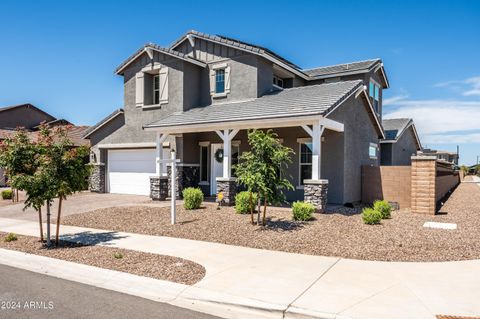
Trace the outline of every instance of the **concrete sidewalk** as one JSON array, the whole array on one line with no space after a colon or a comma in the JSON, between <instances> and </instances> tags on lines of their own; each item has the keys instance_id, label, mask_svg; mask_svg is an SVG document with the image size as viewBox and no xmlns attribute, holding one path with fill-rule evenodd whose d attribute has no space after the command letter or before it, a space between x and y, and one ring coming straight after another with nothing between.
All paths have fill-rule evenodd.
<instances>
[{"instance_id":1,"label":"concrete sidewalk","mask_svg":"<svg viewBox=\"0 0 480 319\"><path fill-rule=\"evenodd\" d=\"M115 232L68 226L62 226L63 239L181 257L198 263L206 267L206 276L199 283L175 291L181 291L170 303L223 317L236 318L245 317L284 318L435 318L436 314L471 316L480 316L480 260L436 263L410 263L365 261L277 252L182 239ZM39 227L36 222L0 218L0 231L37 236ZM150 286L142 285L143 289Z\"/></svg>"}]
</instances>

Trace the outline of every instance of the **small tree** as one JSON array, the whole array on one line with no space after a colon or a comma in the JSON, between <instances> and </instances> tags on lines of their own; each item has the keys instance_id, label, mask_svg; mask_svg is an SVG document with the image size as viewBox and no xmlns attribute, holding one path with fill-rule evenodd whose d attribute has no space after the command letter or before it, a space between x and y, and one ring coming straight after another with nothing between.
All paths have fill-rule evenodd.
<instances>
[{"instance_id":1,"label":"small tree","mask_svg":"<svg viewBox=\"0 0 480 319\"><path fill-rule=\"evenodd\" d=\"M265 132L261 130L250 130L248 133L248 138L251 151L243 153L239 159L240 163L236 167L236 172L239 182L247 187L250 192L258 192L263 202L263 210L262 225L265 225L267 204L277 204L285 201L284 191L294 187L286 177L287 175L286 169L291 162L291 157L293 150L282 145L279 140L277 135L271 129ZM251 213L253 224L253 209Z\"/></svg>"},{"instance_id":2,"label":"small tree","mask_svg":"<svg viewBox=\"0 0 480 319\"><path fill-rule=\"evenodd\" d=\"M62 201L75 192L80 191L86 188L90 167L83 162L89 152L89 148L84 146L74 148L68 137L69 127L56 127L52 128L45 125L41 125L37 141L33 141L25 131L18 131L13 138L4 144L0 153L0 165L5 166L13 187L26 191L26 197L24 209L31 207L39 211L41 239L43 242L43 233L41 217L41 207L45 205L47 212L47 245L50 246L50 209L53 200L58 197L59 201L57 221L56 243L58 244L58 237L62 205Z\"/></svg>"},{"instance_id":3,"label":"small tree","mask_svg":"<svg viewBox=\"0 0 480 319\"><path fill-rule=\"evenodd\" d=\"M13 136L8 137L0 143L0 167L5 168L5 175L7 176L9 183L13 190L17 189L24 190L31 189L33 186L29 177L34 175L38 168L39 164L36 144L29 137L28 133L23 128L18 128ZM40 240L43 241L43 228L41 211L42 201L36 203L32 203L31 207L38 211L40 230Z\"/></svg>"}]
</instances>

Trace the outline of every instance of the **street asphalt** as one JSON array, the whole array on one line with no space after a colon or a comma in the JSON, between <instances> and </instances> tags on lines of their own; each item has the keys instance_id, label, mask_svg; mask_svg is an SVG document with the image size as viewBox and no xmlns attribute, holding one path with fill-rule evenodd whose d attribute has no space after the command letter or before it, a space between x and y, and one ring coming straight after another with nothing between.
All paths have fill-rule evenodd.
<instances>
[{"instance_id":1,"label":"street asphalt","mask_svg":"<svg viewBox=\"0 0 480 319\"><path fill-rule=\"evenodd\" d=\"M6 266L0 264L0 318L29 318L33 319L48 318L60 318L64 319L75 318L99 318L103 319L134 318L153 318L184 319L193 318L204 319L216 317L176 307L166 304L136 297L91 286Z\"/></svg>"}]
</instances>

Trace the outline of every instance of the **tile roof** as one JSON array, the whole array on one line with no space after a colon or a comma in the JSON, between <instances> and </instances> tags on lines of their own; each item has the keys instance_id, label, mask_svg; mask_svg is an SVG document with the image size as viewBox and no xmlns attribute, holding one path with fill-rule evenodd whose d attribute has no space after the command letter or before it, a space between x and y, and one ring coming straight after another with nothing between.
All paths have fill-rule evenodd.
<instances>
[{"instance_id":1,"label":"tile roof","mask_svg":"<svg viewBox=\"0 0 480 319\"><path fill-rule=\"evenodd\" d=\"M341 102L351 93L358 89L363 84L361 80L355 80L292 88L274 92L252 100L247 101L215 104L203 107L194 108L187 111L174 113L147 125L144 127L167 127L183 125L212 123L258 119L269 119L308 115L318 115L323 114Z\"/></svg>"},{"instance_id":2,"label":"tile roof","mask_svg":"<svg viewBox=\"0 0 480 319\"><path fill-rule=\"evenodd\" d=\"M323 77L341 75L345 73L355 72L359 72L363 71L365 72L369 71L372 67L378 63L381 63L381 59L373 59L371 60L360 61L342 64L334 65L302 70L306 75L313 77L319 77L319 78Z\"/></svg>"},{"instance_id":3,"label":"tile roof","mask_svg":"<svg viewBox=\"0 0 480 319\"><path fill-rule=\"evenodd\" d=\"M4 139L14 134L15 130L1 129L0 130L0 140Z\"/></svg>"},{"instance_id":4,"label":"tile roof","mask_svg":"<svg viewBox=\"0 0 480 319\"><path fill-rule=\"evenodd\" d=\"M211 35L201 32L194 30L190 30L172 44L170 48L174 48L184 40L187 35L193 35L205 39L229 45L244 50L250 51L257 54L268 54L296 69L300 70L301 68L295 64L272 51L267 48L257 45L245 42L240 40L225 36L221 35Z\"/></svg>"},{"instance_id":5,"label":"tile roof","mask_svg":"<svg viewBox=\"0 0 480 319\"><path fill-rule=\"evenodd\" d=\"M205 63L186 55L181 52L174 50L170 48L165 48L153 43L148 43L139 49L118 66L115 71L116 74L120 74L124 67L125 67L136 59L139 55L143 53L146 48L151 48L157 51L162 52L167 54L178 58L198 65L205 66Z\"/></svg>"},{"instance_id":6,"label":"tile roof","mask_svg":"<svg viewBox=\"0 0 480 319\"><path fill-rule=\"evenodd\" d=\"M382 121L382 125L384 129L386 138L384 139L387 140L397 140L405 129L413 120L409 118L398 118L394 119L383 119Z\"/></svg>"},{"instance_id":7,"label":"tile roof","mask_svg":"<svg viewBox=\"0 0 480 319\"><path fill-rule=\"evenodd\" d=\"M90 126L82 126L62 125L68 127L67 136L72 142L74 146L90 145L90 141L83 138L84 133ZM8 130L0 129L0 140L4 139L11 136L15 134L15 130ZM38 130L36 131L28 131L27 134L35 140L38 138L39 132ZM59 127L61 125L56 125L55 127Z\"/></svg>"},{"instance_id":8,"label":"tile roof","mask_svg":"<svg viewBox=\"0 0 480 319\"><path fill-rule=\"evenodd\" d=\"M90 127L84 131L83 138L88 138L89 135L95 131L100 127L108 122L117 116L117 115L125 113L123 112L125 111L121 108L120 108L116 110L103 119L93 126Z\"/></svg>"}]
</instances>

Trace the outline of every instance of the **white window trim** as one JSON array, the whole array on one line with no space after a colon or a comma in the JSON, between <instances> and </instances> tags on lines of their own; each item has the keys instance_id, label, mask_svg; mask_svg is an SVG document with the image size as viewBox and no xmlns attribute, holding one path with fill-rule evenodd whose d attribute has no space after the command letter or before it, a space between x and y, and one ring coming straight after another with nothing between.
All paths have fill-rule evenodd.
<instances>
[{"instance_id":1,"label":"white window trim","mask_svg":"<svg viewBox=\"0 0 480 319\"><path fill-rule=\"evenodd\" d=\"M368 154L370 159L378 159L378 153L379 149L378 148L378 144L374 143L370 143L369 145ZM374 147L375 149L375 156L371 156L370 153L370 148L371 148Z\"/></svg>"},{"instance_id":2,"label":"white window trim","mask_svg":"<svg viewBox=\"0 0 480 319\"><path fill-rule=\"evenodd\" d=\"M160 102L160 75L158 74L154 74L152 77L152 100L154 103L153 105L158 105L161 103L155 103L155 96L155 92L158 91L158 97ZM158 78L158 89L155 89L155 79Z\"/></svg>"},{"instance_id":3,"label":"white window trim","mask_svg":"<svg viewBox=\"0 0 480 319\"><path fill-rule=\"evenodd\" d=\"M210 165L209 161L210 153L210 142L199 142L199 146L200 157L199 161L200 169L200 178L199 185L210 185L209 181L210 177L209 175ZM202 148L207 148L207 160L206 166L207 164L206 177L205 175L206 180L202 180L201 171L202 173L204 162L203 164L202 157Z\"/></svg>"},{"instance_id":4,"label":"white window trim","mask_svg":"<svg viewBox=\"0 0 480 319\"><path fill-rule=\"evenodd\" d=\"M302 144L311 143L312 143L312 139L310 138L297 138L298 146L298 184L296 187L296 189L300 189L298 190L304 189L304 185L302 184L301 175L301 166L306 165L310 165L308 164L302 164L301 161L301 148ZM310 163L311 167L313 164L314 163Z\"/></svg>"}]
</instances>

